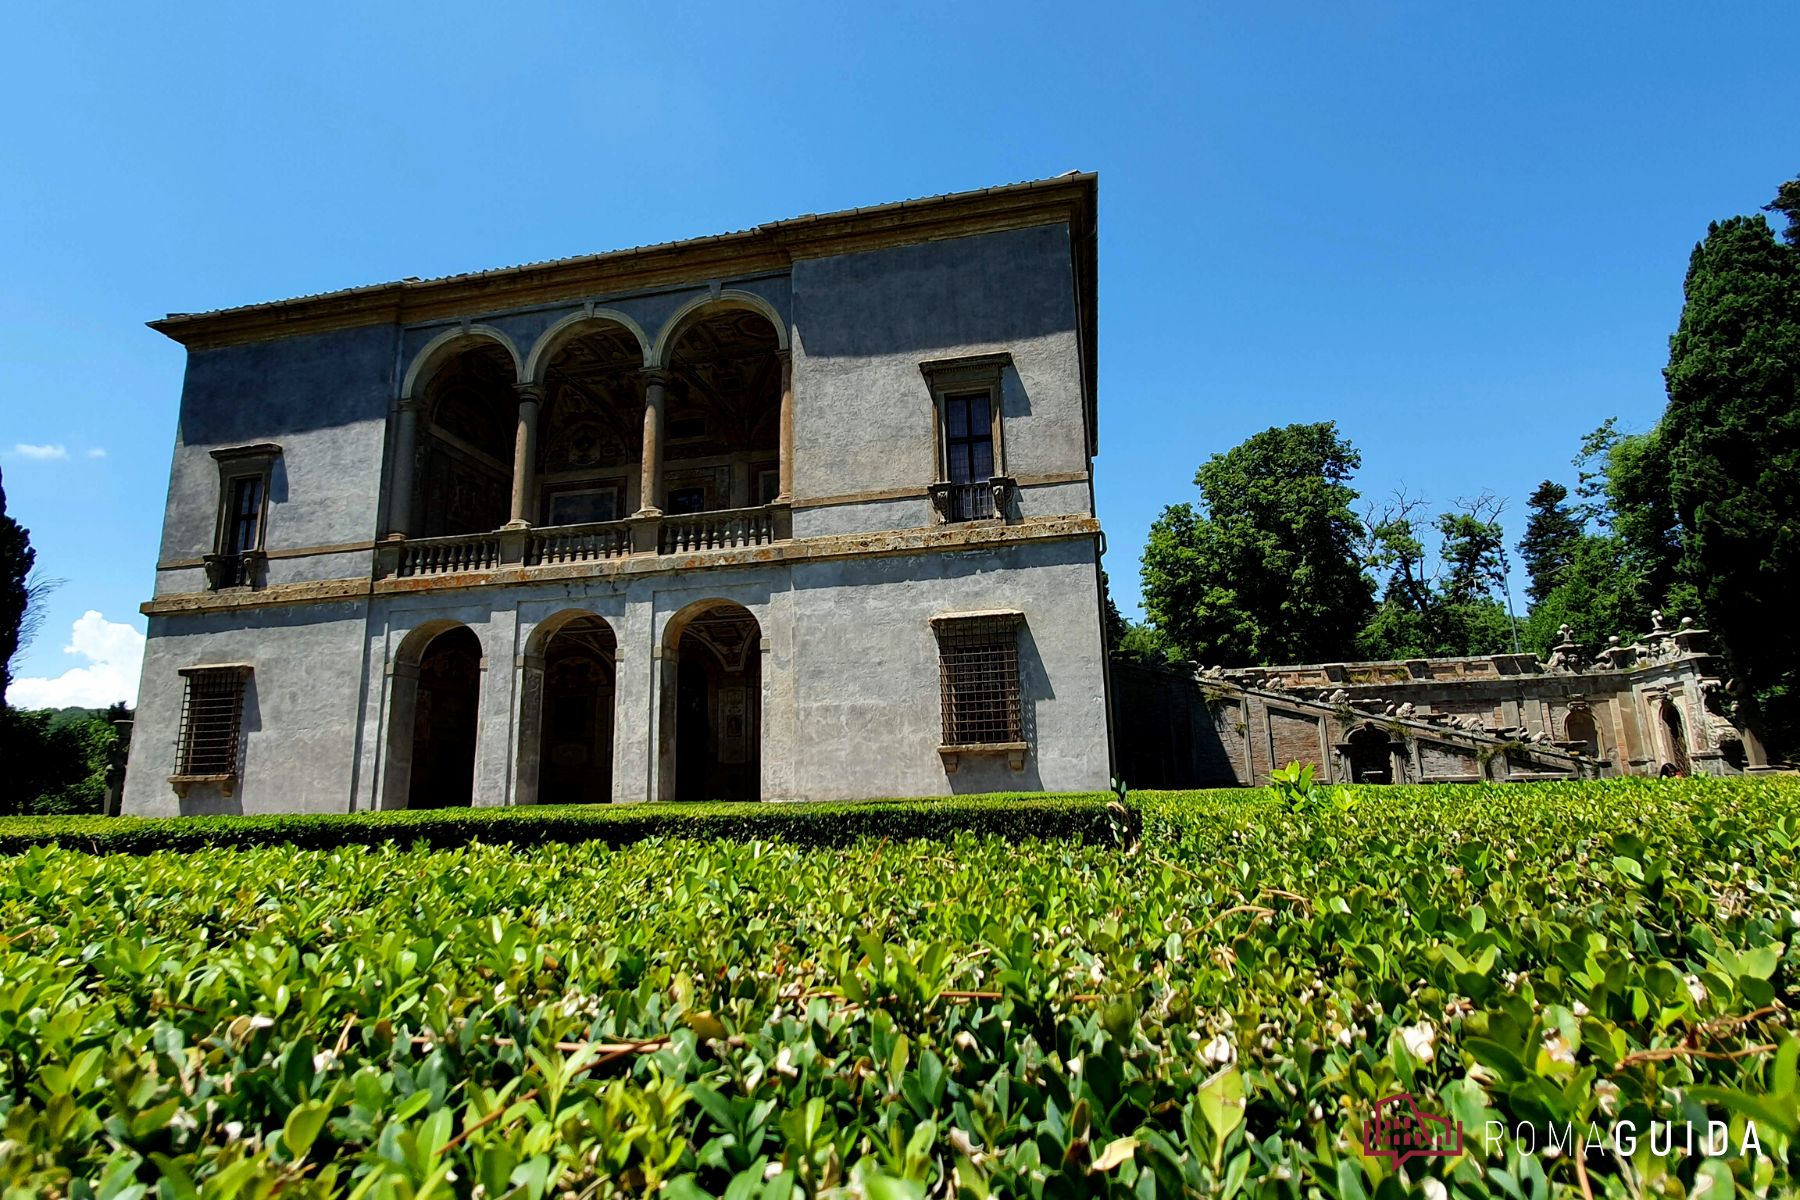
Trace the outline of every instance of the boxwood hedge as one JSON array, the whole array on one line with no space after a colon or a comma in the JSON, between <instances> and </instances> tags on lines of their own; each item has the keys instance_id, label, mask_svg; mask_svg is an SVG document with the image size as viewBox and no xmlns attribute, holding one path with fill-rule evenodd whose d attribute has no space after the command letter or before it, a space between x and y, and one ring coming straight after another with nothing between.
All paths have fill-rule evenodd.
<instances>
[{"instance_id":1,"label":"boxwood hedge","mask_svg":"<svg viewBox=\"0 0 1800 1200\"><path fill-rule=\"evenodd\" d=\"M0 1180L4 1196L666 1196L1187 1195L1314 1197L1778 1194L1792 1189L1800 1045L1791 1028L1800 908L1800 785L1764 780L1144 795L1115 843L1095 833L1095 797L1046 805L1089 821L1040 839L964 833L861 838L653 836L537 845L268 844L103 856L44 844L0 861ZM1362 1154L1368 1120L1396 1092L1465 1129L1462 1154L1395 1159Z\"/></svg>"},{"instance_id":2,"label":"boxwood hedge","mask_svg":"<svg viewBox=\"0 0 1800 1200\"><path fill-rule=\"evenodd\" d=\"M661 835L687 837L776 838L802 845L842 845L861 837L946 838L962 831L1013 838L1103 837L1109 795L1031 793L843 803L746 804L721 802L461 808L344 813L152 818L78 816L0 817L0 854L17 853L35 845L57 845L100 853L186 852L205 848L287 845L310 849L397 844L447 848L478 842L522 845L597 840L618 846Z\"/></svg>"}]
</instances>

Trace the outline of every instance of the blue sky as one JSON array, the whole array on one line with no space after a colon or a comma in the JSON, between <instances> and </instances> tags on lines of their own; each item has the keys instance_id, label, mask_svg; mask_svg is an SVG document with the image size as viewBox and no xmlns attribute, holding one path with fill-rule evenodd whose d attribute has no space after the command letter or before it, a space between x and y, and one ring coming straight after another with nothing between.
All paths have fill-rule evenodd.
<instances>
[{"instance_id":1,"label":"blue sky","mask_svg":"<svg viewBox=\"0 0 1800 1200\"><path fill-rule=\"evenodd\" d=\"M1636 429L1655 421L1686 256L1711 219L1753 211L1800 169L1800 136L1784 113L1793 96L1792 0L1782 4L1330 5L582 5L30 6L13 13L0 97L11 117L0 144L0 451L10 511L31 528L45 574L60 578L43 631L14 674L53 680L33 695L86 698L135 683L133 627L150 592L184 355L142 323L169 310L202 310L415 275L424 277L741 228L766 220L1086 169L1100 172L1100 496L1114 587L1129 612L1137 600L1137 560L1149 523L1166 503L1189 499L1198 462L1270 424L1334 418L1364 454L1359 486L1373 498L1401 483L1440 502L1488 488L1509 497L1513 538L1537 480L1565 478L1578 437L1611 414Z\"/></svg>"}]
</instances>

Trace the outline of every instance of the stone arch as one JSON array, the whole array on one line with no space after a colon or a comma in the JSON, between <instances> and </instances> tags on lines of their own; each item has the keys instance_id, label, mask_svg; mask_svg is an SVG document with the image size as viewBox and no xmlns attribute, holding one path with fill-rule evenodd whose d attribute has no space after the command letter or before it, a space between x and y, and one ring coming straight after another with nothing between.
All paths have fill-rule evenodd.
<instances>
[{"instance_id":1,"label":"stone arch","mask_svg":"<svg viewBox=\"0 0 1800 1200\"><path fill-rule=\"evenodd\" d=\"M485 652L474 630L458 620L442 619L428 621L408 633L396 648L391 666L381 807L390 809L416 807L421 800L434 807L473 803L475 743L481 675L485 668Z\"/></svg>"},{"instance_id":2,"label":"stone arch","mask_svg":"<svg viewBox=\"0 0 1800 1200\"><path fill-rule=\"evenodd\" d=\"M553 324L537 339L525 360L521 376L524 381L541 386L546 382L546 376L551 360L566 343L590 329L611 325L622 327L636 340L642 353L644 366L649 366L653 360L652 342L640 325L628 315L616 309L597 308L591 312L575 313Z\"/></svg>"},{"instance_id":3,"label":"stone arch","mask_svg":"<svg viewBox=\"0 0 1800 1200\"><path fill-rule=\"evenodd\" d=\"M789 333L787 322L769 301L753 293L737 289L724 288L715 296L710 294L695 298L682 306L663 323L655 339L649 361L652 366L666 368L670 366L670 355L676 341L689 323L709 310L717 311L746 310L758 313L768 320L775 333L778 349L786 352L789 348Z\"/></svg>"},{"instance_id":4,"label":"stone arch","mask_svg":"<svg viewBox=\"0 0 1800 1200\"><path fill-rule=\"evenodd\" d=\"M1591 758L1600 759L1604 757L1597 723L1591 711L1585 708L1574 708L1566 715L1564 729L1564 741L1570 743L1582 743L1574 750Z\"/></svg>"},{"instance_id":5,"label":"stone arch","mask_svg":"<svg viewBox=\"0 0 1800 1200\"><path fill-rule=\"evenodd\" d=\"M1661 702L1659 715L1667 745L1668 755L1662 773L1686 777L1692 773L1692 767L1685 724L1676 701L1670 696Z\"/></svg>"},{"instance_id":6,"label":"stone arch","mask_svg":"<svg viewBox=\"0 0 1800 1200\"><path fill-rule=\"evenodd\" d=\"M1351 732L1346 740L1346 757L1351 782L1359 783L1390 784L1395 782L1392 737L1385 728L1366 723Z\"/></svg>"},{"instance_id":7,"label":"stone arch","mask_svg":"<svg viewBox=\"0 0 1800 1200\"><path fill-rule=\"evenodd\" d=\"M404 400L416 399L420 388L436 371L462 351L479 344L494 343L504 348L512 363L516 382L526 381L522 358L512 338L499 329L487 325L472 324L448 329L431 340L414 356L404 376L399 396Z\"/></svg>"},{"instance_id":8,"label":"stone arch","mask_svg":"<svg viewBox=\"0 0 1800 1200\"><path fill-rule=\"evenodd\" d=\"M670 618L663 631L658 736L658 798L668 800L761 799L762 709L762 625L758 617L742 603L711 597L688 605Z\"/></svg>"},{"instance_id":9,"label":"stone arch","mask_svg":"<svg viewBox=\"0 0 1800 1200\"><path fill-rule=\"evenodd\" d=\"M515 803L609 802L613 789L617 654L618 639L610 621L586 609L568 609L539 622L527 641L522 663Z\"/></svg>"}]
</instances>

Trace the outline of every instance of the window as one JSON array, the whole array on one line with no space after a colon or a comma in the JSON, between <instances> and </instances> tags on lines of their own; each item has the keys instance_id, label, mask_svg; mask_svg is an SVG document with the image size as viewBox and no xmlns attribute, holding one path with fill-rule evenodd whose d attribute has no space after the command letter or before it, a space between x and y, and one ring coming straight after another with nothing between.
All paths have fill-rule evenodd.
<instances>
[{"instance_id":1,"label":"window","mask_svg":"<svg viewBox=\"0 0 1800 1200\"><path fill-rule=\"evenodd\" d=\"M949 755L987 750L1008 752L1019 767L1025 747L1018 668L1018 629L1023 614L1010 611L943 615L932 618L940 655L940 687L943 729L941 751Z\"/></svg>"},{"instance_id":2,"label":"window","mask_svg":"<svg viewBox=\"0 0 1800 1200\"><path fill-rule=\"evenodd\" d=\"M178 735L176 772L172 779L178 783L234 780L238 773L242 712L246 684L252 668L246 664L227 664L184 668L185 688Z\"/></svg>"},{"instance_id":3,"label":"window","mask_svg":"<svg viewBox=\"0 0 1800 1200\"><path fill-rule=\"evenodd\" d=\"M1001 398L1004 373L1011 365L1010 355L998 354L924 363L920 366L931 390L936 412L937 479L929 490L943 522L956 522L1004 517L1012 482L1005 474Z\"/></svg>"},{"instance_id":4,"label":"window","mask_svg":"<svg viewBox=\"0 0 1800 1200\"><path fill-rule=\"evenodd\" d=\"M770 466L761 466L756 469L754 475L754 503L758 505L768 505L774 502L780 493L780 472L778 467Z\"/></svg>"},{"instance_id":5,"label":"window","mask_svg":"<svg viewBox=\"0 0 1800 1200\"><path fill-rule=\"evenodd\" d=\"M220 469L219 513L213 553L204 558L210 588L257 587L259 570L265 558L265 526L271 476L281 448L271 443L221 449L211 452Z\"/></svg>"},{"instance_id":6,"label":"window","mask_svg":"<svg viewBox=\"0 0 1800 1200\"><path fill-rule=\"evenodd\" d=\"M548 497L548 524L553 526L613 521L623 517L623 484L613 483L599 486L584 486L554 490Z\"/></svg>"},{"instance_id":7,"label":"window","mask_svg":"<svg viewBox=\"0 0 1800 1200\"><path fill-rule=\"evenodd\" d=\"M671 490L668 494L665 508L670 515L698 513L708 511L706 491L703 487L686 487Z\"/></svg>"}]
</instances>

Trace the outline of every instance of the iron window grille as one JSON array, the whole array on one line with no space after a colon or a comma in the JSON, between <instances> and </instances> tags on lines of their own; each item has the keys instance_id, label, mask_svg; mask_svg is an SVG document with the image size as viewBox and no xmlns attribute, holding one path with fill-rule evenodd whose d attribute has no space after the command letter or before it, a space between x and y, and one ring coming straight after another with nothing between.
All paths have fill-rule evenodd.
<instances>
[{"instance_id":1,"label":"iron window grille","mask_svg":"<svg viewBox=\"0 0 1800 1200\"><path fill-rule=\"evenodd\" d=\"M984 613L933 618L940 656L940 685L944 749L995 748L1022 748L1024 740L1018 666L1018 626L1022 617L1016 613Z\"/></svg>"},{"instance_id":2,"label":"iron window grille","mask_svg":"<svg viewBox=\"0 0 1800 1200\"><path fill-rule=\"evenodd\" d=\"M184 668L185 688L177 739L177 764L174 779L178 782L235 780L239 772L243 703L250 667L243 664Z\"/></svg>"}]
</instances>

